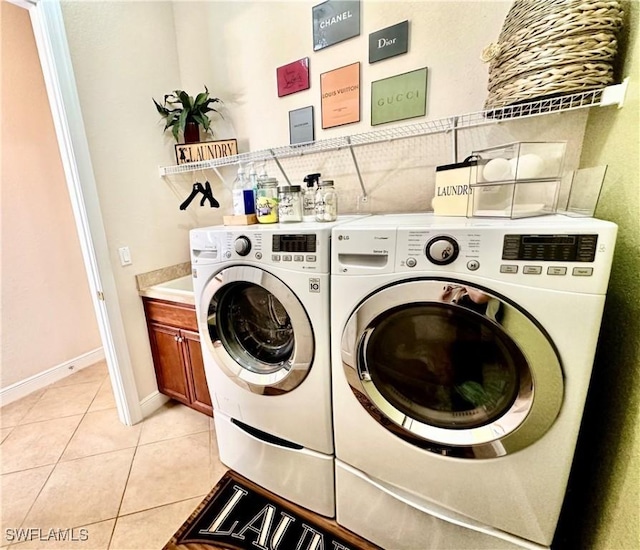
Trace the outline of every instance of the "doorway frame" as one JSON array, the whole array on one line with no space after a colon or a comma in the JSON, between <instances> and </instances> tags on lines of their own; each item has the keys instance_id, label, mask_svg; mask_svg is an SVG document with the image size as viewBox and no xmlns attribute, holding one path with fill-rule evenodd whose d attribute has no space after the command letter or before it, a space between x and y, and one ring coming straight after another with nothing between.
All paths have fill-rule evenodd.
<instances>
[{"instance_id":1,"label":"doorway frame","mask_svg":"<svg viewBox=\"0 0 640 550\"><path fill-rule=\"evenodd\" d=\"M28 10L32 26L52 116L70 200L99 331L104 351L119 418L123 424L131 426L141 421L143 416L137 390L115 283L92 164L59 0L7 0L12 4Z\"/></svg>"}]
</instances>

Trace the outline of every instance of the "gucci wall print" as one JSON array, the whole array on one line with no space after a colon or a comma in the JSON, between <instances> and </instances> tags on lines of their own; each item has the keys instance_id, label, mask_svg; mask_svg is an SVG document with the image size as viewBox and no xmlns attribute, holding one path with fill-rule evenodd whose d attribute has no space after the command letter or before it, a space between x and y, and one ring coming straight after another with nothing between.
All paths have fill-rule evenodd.
<instances>
[{"instance_id":1,"label":"gucci wall print","mask_svg":"<svg viewBox=\"0 0 640 550\"><path fill-rule=\"evenodd\" d=\"M313 50L317 51L350 38L360 35L360 0L328 0L312 8L313 18Z\"/></svg>"},{"instance_id":2,"label":"gucci wall print","mask_svg":"<svg viewBox=\"0 0 640 550\"><path fill-rule=\"evenodd\" d=\"M426 115L427 67L373 82L371 86L371 124L375 125L422 116Z\"/></svg>"},{"instance_id":3,"label":"gucci wall print","mask_svg":"<svg viewBox=\"0 0 640 550\"><path fill-rule=\"evenodd\" d=\"M369 37L369 63L373 63L402 54L407 53L408 49L408 41L409 23L408 20L370 34Z\"/></svg>"}]
</instances>

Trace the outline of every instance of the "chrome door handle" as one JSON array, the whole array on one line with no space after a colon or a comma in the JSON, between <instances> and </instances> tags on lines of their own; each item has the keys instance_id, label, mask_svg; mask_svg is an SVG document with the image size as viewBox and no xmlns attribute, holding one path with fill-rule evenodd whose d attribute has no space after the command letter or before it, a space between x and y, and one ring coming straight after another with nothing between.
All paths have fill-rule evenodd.
<instances>
[{"instance_id":1,"label":"chrome door handle","mask_svg":"<svg viewBox=\"0 0 640 550\"><path fill-rule=\"evenodd\" d=\"M356 356L356 370L359 377L361 381L371 382L371 376L369 370L367 366L366 357L364 352L365 346L366 348L365 341L369 335L369 330L364 331L356 347L357 351Z\"/></svg>"}]
</instances>

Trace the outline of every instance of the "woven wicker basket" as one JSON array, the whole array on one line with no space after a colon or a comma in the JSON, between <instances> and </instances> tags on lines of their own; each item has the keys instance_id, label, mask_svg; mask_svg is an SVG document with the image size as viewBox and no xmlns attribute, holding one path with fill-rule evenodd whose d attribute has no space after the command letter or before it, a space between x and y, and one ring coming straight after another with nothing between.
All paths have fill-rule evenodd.
<instances>
[{"instance_id":1,"label":"woven wicker basket","mask_svg":"<svg viewBox=\"0 0 640 550\"><path fill-rule=\"evenodd\" d=\"M623 12L619 1L567 0L516 0L507 15L497 44L492 44L483 51L482 60L489 63L488 97L485 104L485 108L494 108L550 96L581 92L611 84L613 80L612 64L617 52L616 36L621 28Z\"/></svg>"}]
</instances>

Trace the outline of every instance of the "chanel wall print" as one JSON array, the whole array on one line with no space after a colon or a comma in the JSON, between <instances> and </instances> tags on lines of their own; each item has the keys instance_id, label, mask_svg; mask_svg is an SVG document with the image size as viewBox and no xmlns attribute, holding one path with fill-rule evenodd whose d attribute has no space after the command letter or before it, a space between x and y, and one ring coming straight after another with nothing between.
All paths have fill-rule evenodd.
<instances>
[{"instance_id":1,"label":"chanel wall print","mask_svg":"<svg viewBox=\"0 0 640 550\"><path fill-rule=\"evenodd\" d=\"M408 52L408 41L409 21L404 21L397 24L373 33L369 34L369 63L373 63Z\"/></svg>"},{"instance_id":2,"label":"chanel wall print","mask_svg":"<svg viewBox=\"0 0 640 550\"><path fill-rule=\"evenodd\" d=\"M356 62L350 65L321 74L320 81L321 94L322 128L325 129L360 121L360 63Z\"/></svg>"},{"instance_id":3,"label":"chanel wall print","mask_svg":"<svg viewBox=\"0 0 640 550\"><path fill-rule=\"evenodd\" d=\"M313 106L306 107L290 111L289 113L290 145L313 142L315 138L314 131L314 111Z\"/></svg>"},{"instance_id":4,"label":"chanel wall print","mask_svg":"<svg viewBox=\"0 0 640 550\"><path fill-rule=\"evenodd\" d=\"M278 97L285 96L299 91L308 89L310 87L309 76L309 59L308 57L277 68L277 79Z\"/></svg>"},{"instance_id":5,"label":"chanel wall print","mask_svg":"<svg viewBox=\"0 0 640 550\"><path fill-rule=\"evenodd\" d=\"M360 35L360 0L328 0L312 8L313 16L313 49L316 51L356 36Z\"/></svg>"},{"instance_id":6,"label":"chanel wall print","mask_svg":"<svg viewBox=\"0 0 640 550\"><path fill-rule=\"evenodd\" d=\"M371 124L375 125L422 116L426 115L427 67L373 82L371 86Z\"/></svg>"}]
</instances>

